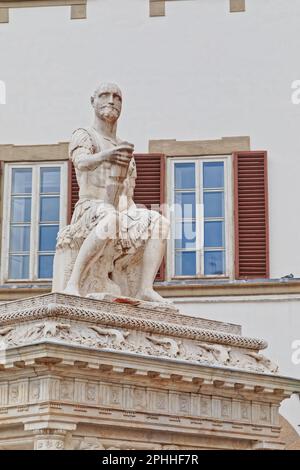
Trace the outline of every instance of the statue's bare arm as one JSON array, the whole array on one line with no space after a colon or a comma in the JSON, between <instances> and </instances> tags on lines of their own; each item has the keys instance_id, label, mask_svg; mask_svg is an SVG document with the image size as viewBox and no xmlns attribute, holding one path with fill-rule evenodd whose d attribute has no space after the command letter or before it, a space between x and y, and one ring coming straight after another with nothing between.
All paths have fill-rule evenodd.
<instances>
[{"instance_id":1,"label":"statue's bare arm","mask_svg":"<svg viewBox=\"0 0 300 470\"><path fill-rule=\"evenodd\" d=\"M129 163L132 157L133 147L130 143L124 142L118 146L111 149L104 150L100 152L93 154L85 147L79 147L72 152L72 159L76 168L81 171L91 171L99 167L102 163L106 161L124 166L128 166Z\"/></svg>"}]
</instances>

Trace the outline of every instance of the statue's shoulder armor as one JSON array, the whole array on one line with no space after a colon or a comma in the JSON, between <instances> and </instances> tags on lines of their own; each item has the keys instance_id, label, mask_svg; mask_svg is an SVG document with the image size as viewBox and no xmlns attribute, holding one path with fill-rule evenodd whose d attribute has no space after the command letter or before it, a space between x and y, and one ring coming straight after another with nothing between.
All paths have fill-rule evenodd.
<instances>
[{"instance_id":1,"label":"statue's shoulder armor","mask_svg":"<svg viewBox=\"0 0 300 470\"><path fill-rule=\"evenodd\" d=\"M79 148L83 148L87 150L91 153L95 153L97 150L97 144L95 141L95 136L93 130L90 128L78 128L73 132L69 146L69 155L72 160L72 155L75 150Z\"/></svg>"}]
</instances>

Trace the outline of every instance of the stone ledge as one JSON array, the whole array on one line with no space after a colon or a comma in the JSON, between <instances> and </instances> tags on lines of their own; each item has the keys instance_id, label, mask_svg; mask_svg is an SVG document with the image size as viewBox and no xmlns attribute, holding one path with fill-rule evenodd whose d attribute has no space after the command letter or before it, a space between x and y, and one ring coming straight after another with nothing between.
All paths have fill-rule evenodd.
<instances>
[{"instance_id":1,"label":"stone ledge","mask_svg":"<svg viewBox=\"0 0 300 470\"><path fill-rule=\"evenodd\" d=\"M165 0L149 0L149 15L150 17L154 17L165 16Z\"/></svg>"},{"instance_id":2,"label":"stone ledge","mask_svg":"<svg viewBox=\"0 0 300 470\"><path fill-rule=\"evenodd\" d=\"M0 23L9 23L9 9L12 8L45 7L58 6L70 6L71 8L70 19L86 19L87 16L86 12L86 8L87 0L0 0Z\"/></svg>"},{"instance_id":3,"label":"stone ledge","mask_svg":"<svg viewBox=\"0 0 300 470\"><path fill-rule=\"evenodd\" d=\"M153 304L149 302L138 301L133 305L120 303L107 300L97 300L57 293L48 293L33 297L29 297L0 304L0 321L4 323L12 321L16 318L20 320L32 317L39 318L50 314L55 317L55 309L60 307L64 308L66 307L70 308L70 312L74 311L75 318L79 319L81 315L77 315L74 309L79 308L87 309L87 313L83 312L83 317L87 316L91 319L99 320L97 313L125 314L138 319L145 317L147 319L169 322L185 326L195 327L219 331L224 333L241 334L241 327L238 325L196 317L181 314L178 310L171 307ZM40 312L41 317L35 316L39 314L38 309L45 307L47 309ZM88 310L92 311L89 316Z\"/></svg>"},{"instance_id":4,"label":"stone ledge","mask_svg":"<svg viewBox=\"0 0 300 470\"><path fill-rule=\"evenodd\" d=\"M4 162L30 161L48 161L57 160L68 161L68 142L59 142L61 143L50 144L46 144L24 145L4 144L0 144L0 160ZM1 7L1 0L0 1L0 9Z\"/></svg>"},{"instance_id":5,"label":"stone ledge","mask_svg":"<svg viewBox=\"0 0 300 470\"><path fill-rule=\"evenodd\" d=\"M186 316L166 307L159 306L146 302L141 302L139 306L83 298L62 294L53 293L33 298L6 303L0 305L0 324L3 326L22 323L44 318L53 319L64 318L68 320L90 322L109 326L118 327L151 333L174 336L180 338L187 338L221 344L242 347L256 351L267 348L267 343L261 340L243 337L236 332L240 332L239 326Z\"/></svg>"},{"instance_id":6,"label":"stone ledge","mask_svg":"<svg viewBox=\"0 0 300 470\"><path fill-rule=\"evenodd\" d=\"M60 293L48 293L32 297L28 297L0 304L0 322L3 324L9 323L15 319L24 320L34 317L39 318L49 315L55 317L57 313L56 309L67 307L74 311L74 318L80 318L80 312L75 310L82 308L87 310L87 312L82 311L84 317L99 320L97 313L123 314L127 316L142 319L150 319L156 321L170 322L174 324L213 330L237 335L241 335L241 326L225 322L210 320L197 317L193 317L180 313L177 307L159 304L155 304L143 301L137 301L132 304L115 302L111 300L97 300L68 295ZM39 316L34 316L39 314L38 309L42 308ZM88 308L92 313L88 315ZM65 311L62 310L62 316ZM43 310L44 306L47 309Z\"/></svg>"},{"instance_id":7,"label":"stone ledge","mask_svg":"<svg viewBox=\"0 0 300 470\"><path fill-rule=\"evenodd\" d=\"M243 280L239 281L225 280L197 280L191 279L183 281L176 280L161 282L156 282L154 286L156 291L160 293L163 297L196 297L200 298L209 297L235 297L238 299L247 296L260 296L266 299L274 295L283 295L282 300L286 296L300 294L300 279L288 280L277 279L259 280ZM35 295L37 296L51 293L51 285L45 283L35 284L17 284L7 284L0 286L0 304L15 300L19 300L31 297Z\"/></svg>"},{"instance_id":8,"label":"stone ledge","mask_svg":"<svg viewBox=\"0 0 300 470\"><path fill-rule=\"evenodd\" d=\"M217 155L222 155L231 154L237 151L246 151L250 150L250 137L246 136L242 136L238 137L222 137L221 139L211 140L178 141L175 139L171 139L149 140L149 153L162 153L168 156L194 156Z\"/></svg>"},{"instance_id":9,"label":"stone ledge","mask_svg":"<svg viewBox=\"0 0 300 470\"><path fill-rule=\"evenodd\" d=\"M234 12L245 12L246 10L246 0L229 0L230 2L230 12L236 13Z\"/></svg>"},{"instance_id":10,"label":"stone ledge","mask_svg":"<svg viewBox=\"0 0 300 470\"><path fill-rule=\"evenodd\" d=\"M158 17L165 16L166 12L166 4L165 6L166 1L181 1L179 0L149 0L149 13L150 17ZM229 11L232 12L244 12L246 11L246 7L245 0L229 0Z\"/></svg>"},{"instance_id":11,"label":"stone ledge","mask_svg":"<svg viewBox=\"0 0 300 470\"><path fill-rule=\"evenodd\" d=\"M261 397L265 395L272 396L275 401L283 398L287 398L294 393L300 393L300 380L278 375L273 375L244 370L205 364L200 365L191 361L182 361L174 358L139 355L114 350L92 349L87 347L54 343L50 341L42 341L1 351L0 360L0 378L6 381L13 371L15 377L29 377L30 373L34 379L36 367L39 366L41 374L53 369L62 374L72 369L78 377L88 374L91 380L101 374L102 380L114 377L117 384L121 376L126 377L126 382L134 384L137 379L147 385L159 384L163 387L172 385L174 389L180 388L184 385L188 389L197 390L201 388L202 392L209 393L212 387L219 390L226 391L230 394L234 391L239 395L244 396L255 393L256 397Z\"/></svg>"},{"instance_id":12,"label":"stone ledge","mask_svg":"<svg viewBox=\"0 0 300 470\"><path fill-rule=\"evenodd\" d=\"M300 280L298 279L288 281L277 279L268 279L270 280L236 281L210 281L204 280L200 281L192 280L186 280L184 283L179 281L161 282L155 284L155 289L164 297L170 297L174 298L179 297L220 297L233 296L239 298L246 296L262 296L283 295L300 294Z\"/></svg>"},{"instance_id":13,"label":"stone ledge","mask_svg":"<svg viewBox=\"0 0 300 470\"><path fill-rule=\"evenodd\" d=\"M33 344L51 343L60 346L69 346L97 351L105 351L122 354L129 357L128 362L132 362L134 357L144 357L166 359L187 363L247 371L260 374L275 374L278 369L277 365L258 352L268 346L265 341L254 338L243 337L238 326L219 322L185 316L167 305L140 301L136 299L97 300L56 293L12 302L0 305L0 368L14 367L14 363L10 358L13 350ZM22 360L17 364L22 368Z\"/></svg>"}]
</instances>

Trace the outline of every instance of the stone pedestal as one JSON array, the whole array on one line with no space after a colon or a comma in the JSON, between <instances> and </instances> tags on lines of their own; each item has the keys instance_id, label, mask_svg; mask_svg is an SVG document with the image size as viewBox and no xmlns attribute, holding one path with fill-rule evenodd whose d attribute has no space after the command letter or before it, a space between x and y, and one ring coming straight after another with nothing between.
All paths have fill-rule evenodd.
<instances>
[{"instance_id":1,"label":"stone pedestal","mask_svg":"<svg viewBox=\"0 0 300 470\"><path fill-rule=\"evenodd\" d=\"M278 408L283 399L300 390L300 381L276 375L276 366L258 352L266 347L266 343L257 339L242 337L239 326L186 316L173 309L144 302L124 303L125 299L94 300L55 293L0 305L0 449L36 449L40 450L89 449L277 449L285 447L279 437L280 431Z\"/></svg>"}]
</instances>

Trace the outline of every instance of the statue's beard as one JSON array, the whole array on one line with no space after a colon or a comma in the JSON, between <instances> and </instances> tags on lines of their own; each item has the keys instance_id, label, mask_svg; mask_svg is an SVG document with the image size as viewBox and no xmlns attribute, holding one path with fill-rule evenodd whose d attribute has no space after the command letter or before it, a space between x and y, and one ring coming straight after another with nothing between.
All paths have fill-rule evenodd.
<instances>
[{"instance_id":1,"label":"statue's beard","mask_svg":"<svg viewBox=\"0 0 300 470\"><path fill-rule=\"evenodd\" d=\"M115 122L119 118L120 112L115 108L107 106L104 107L100 109L99 117L109 122Z\"/></svg>"}]
</instances>

